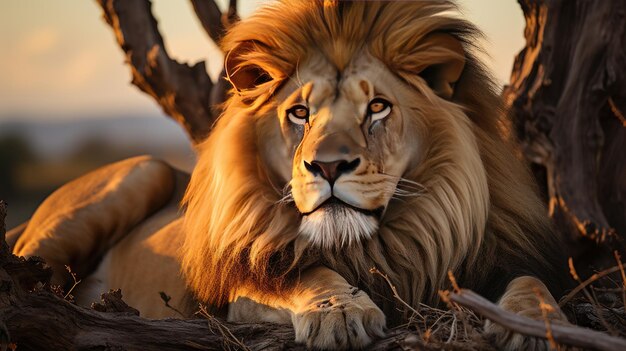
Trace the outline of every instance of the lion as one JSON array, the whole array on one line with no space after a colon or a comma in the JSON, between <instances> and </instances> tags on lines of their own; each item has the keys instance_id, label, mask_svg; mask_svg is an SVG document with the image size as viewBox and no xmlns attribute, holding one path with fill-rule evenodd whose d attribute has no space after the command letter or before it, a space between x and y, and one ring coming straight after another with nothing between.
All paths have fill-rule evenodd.
<instances>
[{"instance_id":1,"label":"lion","mask_svg":"<svg viewBox=\"0 0 626 351\"><path fill-rule=\"evenodd\" d=\"M564 264L556 237L526 166L516 157L495 85L475 53L479 30L458 15L453 1L363 2L284 0L273 2L231 28L223 40L227 78L234 87L212 132L198 147L198 161L190 177L155 158L139 157L113 164L63 186L41 205L16 241L14 252L22 256L43 256L55 270L55 282L66 285L69 276L62 267L67 264L85 280L76 289L77 303L88 304L109 288L122 288L126 301L148 318L178 317L159 299L159 290L171 296L170 304L188 317L200 302L225 309L228 320L240 322L268 321L293 325L296 341L318 349L362 348L406 319L406 311L383 280L368 272L372 266L387 274L402 300L411 306L440 304L439 290L449 288L448 271L452 272L461 286L475 290L510 311L535 319L542 317L537 294L556 309L550 320L567 323L553 296L562 289L559 271ZM546 341L522 336L487 321L485 329L500 349L545 349Z\"/></svg>"}]
</instances>

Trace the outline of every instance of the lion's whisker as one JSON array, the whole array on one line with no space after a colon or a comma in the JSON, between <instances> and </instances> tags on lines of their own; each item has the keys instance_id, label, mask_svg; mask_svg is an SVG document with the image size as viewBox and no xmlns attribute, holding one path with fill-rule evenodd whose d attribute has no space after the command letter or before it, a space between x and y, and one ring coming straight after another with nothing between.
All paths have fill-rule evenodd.
<instances>
[{"instance_id":1,"label":"lion's whisker","mask_svg":"<svg viewBox=\"0 0 626 351\"><path fill-rule=\"evenodd\" d=\"M399 179L399 183L411 185L421 189L426 189L426 187L422 184L418 182L414 181L404 178L400 177Z\"/></svg>"},{"instance_id":2,"label":"lion's whisker","mask_svg":"<svg viewBox=\"0 0 626 351\"><path fill-rule=\"evenodd\" d=\"M289 203L294 202L294 201L291 189L291 179L290 181L286 183L282 190L278 191L282 196L280 199L275 202L275 204L285 204Z\"/></svg>"},{"instance_id":3,"label":"lion's whisker","mask_svg":"<svg viewBox=\"0 0 626 351\"><path fill-rule=\"evenodd\" d=\"M381 175L387 177L386 181L387 181L390 186L390 191L392 194L392 198L398 199L400 197L416 197L421 196L427 191L426 187L422 184L402 177L385 174L381 173Z\"/></svg>"},{"instance_id":4,"label":"lion's whisker","mask_svg":"<svg viewBox=\"0 0 626 351\"><path fill-rule=\"evenodd\" d=\"M408 191L400 189L396 189L393 194L393 196L406 197L416 197L420 196L424 194L424 192L418 191Z\"/></svg>"},{"instance_id":5,"label":"lion's whisker","mask_svg":"<svg viewBox=\"0 0 626 351\"><path fill-rule=\"evenodd\" d=\"M275 202L275 204L285 204L294 202L293 196L290 194L289 194Z\"/></svg>"}]
</instances>

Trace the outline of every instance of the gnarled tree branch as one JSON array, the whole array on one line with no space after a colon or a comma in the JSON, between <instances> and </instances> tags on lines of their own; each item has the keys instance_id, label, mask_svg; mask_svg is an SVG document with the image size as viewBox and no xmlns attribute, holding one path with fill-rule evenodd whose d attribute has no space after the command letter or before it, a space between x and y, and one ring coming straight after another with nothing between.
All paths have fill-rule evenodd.
<instances>
[{"instance_id":1,"label":"gnarled tree branch","mask_svg":"<svg viewBox=\"0 0 626 351\"><path fill-rule=\"evenodd\" d=\"M208 135L213 122L217 116L217 111L211 110L211 94L215 86L207 74L204 61L191 66L180 63L170 58L165 48L164 41L158 30L157 23L151 11L151 2L147 0L97 0L104 12L104 18L114 31L118 43L124 52L132 74L132 83L155 99L166 113L183 126L194 143L198 143ZM220 21L216 33L223 33L223 26ZM205 6L216 5L211 1L202 1ZM227 89L224 85L218 84L219 89Z\"/></svg>"}]
</instances>

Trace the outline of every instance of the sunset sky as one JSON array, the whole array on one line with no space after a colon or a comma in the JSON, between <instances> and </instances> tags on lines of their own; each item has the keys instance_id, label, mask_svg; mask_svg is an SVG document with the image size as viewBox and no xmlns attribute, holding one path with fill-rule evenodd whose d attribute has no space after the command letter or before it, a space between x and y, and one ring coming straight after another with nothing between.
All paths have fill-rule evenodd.
<instances>
[{"instance_id":1,"label":"sunset sky","mask_svg":"<svg viewBox=\"0 0 626 351\"><path fill-rule=\"evenodd\" d=\"M130 85L130 74L111 31L101 18L101 10L95 1L83 0L3 0L0 14L0 121L9 119L56 120L110 116L147 115L161 114L151 99ZM491 57L486 63L494 72L497 79L503 84L508 80L515 54L524 46L523 34L524 22L521 10L516 0L460 0L464 15L474 22L486 33L488 40L483 46ZM189 1L179 0L154 0L153 10L159 21L159 26L171 57L190 62L208 60L209 71L214 75L219 72L222 58L215 46L209 41L195 17ZM240 0L241 12L244 17L265 0ZM218 0L219 5L225 5L227 0Z\"/></svg>"}]
</instances>

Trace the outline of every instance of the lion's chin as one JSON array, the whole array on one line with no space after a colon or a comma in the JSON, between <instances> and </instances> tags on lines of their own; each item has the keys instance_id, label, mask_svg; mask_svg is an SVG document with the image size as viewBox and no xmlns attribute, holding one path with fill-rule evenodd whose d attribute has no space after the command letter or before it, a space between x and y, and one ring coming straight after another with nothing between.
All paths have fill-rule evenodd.
<instances>
[{"instance_id":1,"label":"lion's chin","mask_svg":"<svg viewBox=\"0 0 626 351\"><path fill-rule=\"evenodd\" d=\"M329 249L350 246L370 238L378 229L378 221L376 217L339 204L330 204L322 206L313 212L303 216L301 222L299 229L299 234L305 237L315 246Z\"/></svg>"}]
</instances>

